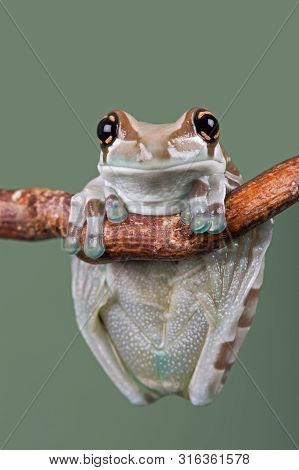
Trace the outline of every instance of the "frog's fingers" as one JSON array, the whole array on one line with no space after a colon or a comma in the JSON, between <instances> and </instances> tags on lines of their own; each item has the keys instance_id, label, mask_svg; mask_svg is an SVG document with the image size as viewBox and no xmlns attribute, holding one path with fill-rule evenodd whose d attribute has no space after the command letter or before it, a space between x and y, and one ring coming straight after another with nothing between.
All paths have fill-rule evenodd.
<instances>
[{"instance_id":1,"label":"frog's fingers","mask_svg":"<svg viewBox=\"0 0 299 470\"><path fill-rule=\"evenodd\" d=\"M85 240L84 245L84 252L88 257L93 258L97 258L103 255L105 248L103 240L103 224L105 212L105 205L103 200L97 199L89 199L86 204L85 211L87 222L87 227Z\"/></svg>"},{"instance_id":2,"label":"frog's fingers","mask_svg":"<svg viewBox=\"0 0 299 470\"><path fill-rule=\"evenodd\" d=\"M191 221L191 212L190 208L189 199L184 208L180 214L182 220L185 224L190 225Z\"/></svg>"},{"instance_id":3,"label":"frog's fingers","mask_svg":"<svg viewBox=\"0 0 299 470\"><path fill-rule=\"evenodd\" d=\"M120 223L124 221L127 217L128 213L121 198L117 194L111 187L106 186L104 190L105 194L105 205L107 217L112 223Z\"/></svg>"},{"instance_id":4,"label":"frog's fingers","mask_svg":"<svg viewBox=\"0 0 299 470\"><path fill-rule=\"evenodd\" d=\"M82 228L86 218L84 213L85 199L83 192L81 192L73 196L71 200L70 212L67 233L67 235L63 242L63 246L66 251L70 254L74 254L78 252L80 248L80 239Z\"/></svg>"},{"instance_id":5,"label":"frog's fingers","mask_svg":"<svg viewBox=\"0 0 299 470\"><path fill-rule=\"evenodd\" d=\"M191 222L190 223L191 230L196 233L202 233L206 231L210 228L211 223L208 202L207 196L209 188L208 177L204 176L194 181L189 201L190 213Z\"/></svg>"},{"instance_id":6,"label":"frog's fingers","mask_svg":"<svg viewBox=\"0 0 299 470\"><path fill-rule=\"evenodd\" d=\"M227 224L225 214L225 208L224 201L226 193L226 184L224 175L213 175L209 177L209 183L210 189L208 195L209 211L211 215L211 225L207 232L212 234L216 234L221 232L225 229Z\"/></svg>"}]
</instances>

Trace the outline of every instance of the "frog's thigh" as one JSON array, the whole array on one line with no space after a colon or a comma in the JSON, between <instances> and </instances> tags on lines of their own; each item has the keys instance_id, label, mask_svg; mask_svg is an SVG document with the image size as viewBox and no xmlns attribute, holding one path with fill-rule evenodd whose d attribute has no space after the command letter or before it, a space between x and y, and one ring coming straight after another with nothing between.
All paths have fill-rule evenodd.
<instances>
[{"instance_id":1,"label":"frog's thigh","mask_svg":"<svg viewBox=\"0 0 299 470\"><path fill-rule=\"evenodd\" d=\"M138 384L130 377L127 371L124 367L105 329L98 316L99 309L105 305L109 299L109 289L107 295L106 273L106 268L102 265L93 265L83 262L74 256L72 264L72 272L73 274L72 287L77 323L81 333L94 355L106 373L119 390L134 404L142 405L150 402L157 398L146 391L142 390Z\"/></svg>"},{"instance_id":2,"label":"frog's thigh","mask_svg":"<svg viewBox=\"0 0 299 470\"><path fill-rule=\"evenodd\" d=\"M118 388L133 404L142 405L148 404L157 398L155 394L152 396L150 392L144 391L140 389L135 381L129 375L122 363L115 349L105 328L104 328L97 315L95 315L86 326L82 325L81 332L96 358L99 362L106 373Z\"/></svg>"},{"instance_id":3,"label":"frog's thigh","mask_svg":"<svg viewBox=\"0 0 299 470\"><path fill-rule=\"evenodd\" d=\"M244 303L244 310L239 320L236 333L235 339L228 343L223 343L221 347L220 352L215 363L215 368L221 371L221 383L215 384L216 386L215 394L219 392L226 381L228 374L235 362L240 349L251 326L256 310L260 289L262 284L264 265L263 265L256 281L248 294Z\"/></svg>"},{"instance_id":4,"label":"frog's thigh","mask_svg":"<svg viewBox=\"0 0 299 470\"><path fill-rule=\"evenodd\" d=\"M232 323L228 323L221 328L216 328L208 338L201 357L191 380L188 391L190 400L194 405L206 405L213 401L220 392L227 378L228 374L236 360L240 348L251 326L252 321L256 311L259 293L263 280L264 262L262 262L259 272L243 304L234 313L239 319L235 328Z\"/></svg>"}]
</instances>

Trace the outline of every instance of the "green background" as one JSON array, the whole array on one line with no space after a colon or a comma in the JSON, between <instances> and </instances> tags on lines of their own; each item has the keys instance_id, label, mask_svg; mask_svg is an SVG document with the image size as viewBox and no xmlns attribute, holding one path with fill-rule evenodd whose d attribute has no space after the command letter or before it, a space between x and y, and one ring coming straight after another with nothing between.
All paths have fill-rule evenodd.
<instances>
[{"instance_id":1,"label":"green background","mask_svg":"<svg viewBox=\"0 0 299 470\"><path fill-rule=\"evenodd\" d=\"M95 177L99 150L95 142L95 129L99 118L114 107L123 108L141 120L156 122L173 121L192 105L205 105L219 116L223 114L291 10L296 0L282 2L264 1L78 1L4 0L5 5L65 96L65 101L5 11L0 7L1 55L1 85L0 89L1 147L0 188L43 186L78 192L88 180ZM77 337L5 448L36 449L154 449L201 449L294 448L293 444L241 367L236 364L222 393L212 406L196 407L177 397L168 397L148 407L133 407L115 388L96 362L82 338ZM0 442L3 443L77 332L71 300L69 258L62 252L60 240L32 244L0 240L0 307ZM298 313L298 207L293 207L277 217L272 244L267 255L265 280L254 325L242 349L240 358L293 438L299 442ZM221 122L222 142L247 179L278 162L299 153L298 124L298 9L282 31ZM86 131L67 104L67 100L85 125Z\"/></svg>"}]
</instances>

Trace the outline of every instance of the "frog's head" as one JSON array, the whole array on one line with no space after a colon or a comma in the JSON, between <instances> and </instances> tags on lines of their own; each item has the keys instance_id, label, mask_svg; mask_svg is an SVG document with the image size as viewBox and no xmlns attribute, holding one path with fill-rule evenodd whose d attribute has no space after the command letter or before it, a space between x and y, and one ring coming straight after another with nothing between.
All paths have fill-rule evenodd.
<instances>
[{"instance_id":1,"label":"frog's head","mask_svg":"<svg viewBox=\"0 0 299 470\"><path fill-rule=\"evenodd\" d=\"M219 124L214 115L208 109L195 107L185 112L176 122L167 124L151 124L138 121L128 113L120 110L112 111L99 122L97 129L97 134L102 150L99 165L151 169L168 168L177 165L214 159L223 158L219 142Z\"/></svg>"}]
</instances>

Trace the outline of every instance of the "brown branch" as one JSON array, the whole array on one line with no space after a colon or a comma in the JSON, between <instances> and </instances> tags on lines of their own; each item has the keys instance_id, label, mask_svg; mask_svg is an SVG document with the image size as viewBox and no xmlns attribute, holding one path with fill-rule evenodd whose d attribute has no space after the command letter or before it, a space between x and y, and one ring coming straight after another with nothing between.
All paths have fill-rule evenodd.
<instances>
[{"instance_id":1,"label":"brown branch","mask_svg":"<svg viewBox=\"0 0 299 470\"><path fill-rule=\"evenodd\" d=\"M202 252L208 251L222 246L230 240L237 237L281 212L299 199L299 155L275 166L256 177L229 194L226 199L226 213L228 224L228 229L220 235L193 234L188 227L181 222L179 215L169 216L144 216L130 213L127 220L121 224L112 224L106 219L104 225L104 236L106 251L103 257L95 261L87 259L81 251L79 256L89 262L96 263L132 259L171 260L188 258ZM58 237L65 237L68 218L71 194L57 190L33 188L34 189L0 190L0 237L21 240L40 240ZM81 243L86 235L84 227Z\"/></svg>"}]
</instances>

